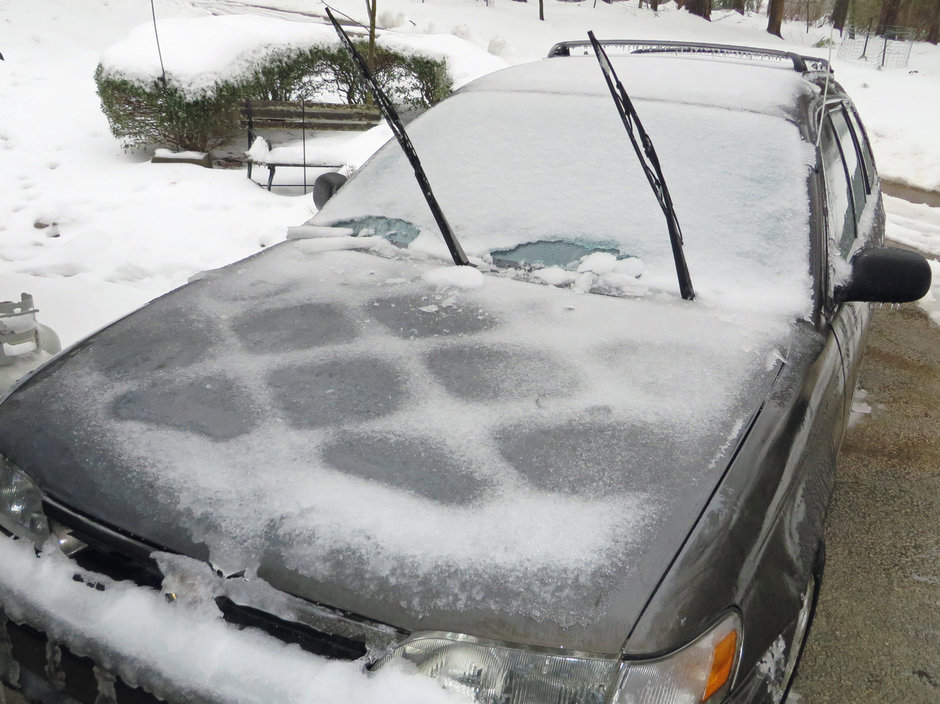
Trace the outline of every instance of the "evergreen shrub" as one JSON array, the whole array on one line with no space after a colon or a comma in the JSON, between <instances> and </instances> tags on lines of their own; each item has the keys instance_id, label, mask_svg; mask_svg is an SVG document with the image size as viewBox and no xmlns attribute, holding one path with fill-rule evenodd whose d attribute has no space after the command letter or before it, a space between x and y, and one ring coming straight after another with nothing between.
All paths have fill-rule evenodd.
<instances>
[{"instance_id":1,"label":"evergreen shrub","mask_svg":"<svg viewBox=\"0 0 940 704\"><path fill-rule=\"evenodd\" d=\"M238 131L239 109L245 100L318 100L343 103L353 106L367 104L369 92L347 52L337 47L316 47L273 55L247 75L218 82L211 90L195 96L189 95L170 78L166 83L159 79L146 83L98 66L95 75L98 95L112 132L127 147L145 144L156 144L178 150L208 151L232 140ZM452 84L444 61L418 55L400 53L377 45L375 51L373 71L377 80L395 104L411 108L427 108L450 94ZM365 41L356 47L366 56Z\"/></svg>"}]
</instances>

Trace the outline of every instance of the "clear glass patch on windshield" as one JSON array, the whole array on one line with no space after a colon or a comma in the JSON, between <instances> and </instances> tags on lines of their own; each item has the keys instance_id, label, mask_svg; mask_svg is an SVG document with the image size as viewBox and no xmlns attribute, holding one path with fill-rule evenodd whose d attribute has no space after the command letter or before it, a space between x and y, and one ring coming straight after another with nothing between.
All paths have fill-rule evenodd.
<instances>
[{"instance_id":1,"label":"clear glass patch on windshield","mask_svg":"<svg viewBox=\"0 0 940 704\"><path fill-rule=\"evenodd\" d=\"M332 227L343 227L352 229L355 236L375 236L384 238L393 244L400 247L407 247L416 239L420 232L418 228L410 222L396 218L389 218L378 216L366 216L333 222Z\"/></svg>"},{"instance_id":2,"label":"clear glass patch on windshield","mask_svg":"<svg viewBox=\"0 0 940 704\"><path fill-rule=\"evenodd\" d=\"M560 239L558 240L543 240L521 244L509 249L494 250L490 252L494 266L502 268L530 269L556 266L567 269L573 267L584 257L592 253L601 252L613 255L619 259L623 257L615 246L609 243L582 243Z\"/></svg>"}]
</instances>

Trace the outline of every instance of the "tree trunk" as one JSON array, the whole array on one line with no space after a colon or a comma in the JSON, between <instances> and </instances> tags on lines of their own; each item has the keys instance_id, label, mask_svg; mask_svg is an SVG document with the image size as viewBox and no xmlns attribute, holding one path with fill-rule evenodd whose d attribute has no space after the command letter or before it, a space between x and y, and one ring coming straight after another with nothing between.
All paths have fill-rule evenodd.
<instances>
[{"instance_id":1,"label":"tree trunk","mask_svg":"<svg viewBox=\"0 0 940 704\"><path fill-rule=\"evenodd\" d=\"M886 28L893 27L897 25L900 8L901 0L883 0L880 14L875 34L880 36L885 34Z\"/></svg>"},{"instance_id":2,"label":"tree trunk","mask_svg":"<svg viewBox=\"0 0 940 704\"><path fill-rule=\"evenodd\" d=\"M544 11L544 0L539 0L539 17L540 21L544 21L545 20Z\"/></svg>"},{"instance_id":3,"label":"tree trunk","mask_svg":"<svg viewBox=\"0 0 940 704\"><path fill-rule=\"evenodd\" d=\"M368 55L368 64L370 69L375 70L375 50L376 28L377 0L366 0L366 5L369 18L369 32Z\"/></svg>"},{"instance_id":4,"label":"tree trunk","mask_svg":"<svg viewBox=\"0 0 940 704\"><path fill-rule=\"evenodd\" d=\"M649 0L649 5L651 9L655 12L658 12L658 8L660 0Z\"/></svg>"},{"instance_id":5,"label":"tree trunk","mask_svg":"<svg viewBox=\"0 0 940 704\"><path fill-rule=\"evenodd\" d=\"M745 10L746 0L732 0L732 9L742 15L745 15Z\"/></svg>"},{"instance_id":6,"label":"tree trunk","mask_svg":"<svg viewBox=\"0 0 940 704\"><path fill-rule=\"evenodd\" d=\"M705 19L710 20L710 13L712 5L712 0L686 0L685 7L689 13L702 17Z\"/></svg>"},{"instance_id":7,"label":"tree trunk","mask_svg":"<svg viewBox=\"0 0 940 704\"><path fill-rule=\"evenodd\" d=\"M767 32L782 38L781 28L784 11L784 0L770 0L768 7L768 21Z\"/></svg>"},{"instance_id":8,"label":"tree trunk","mask_svg":"<svg viewBox=\"0 0 940 704\"><path fill-rule=\"evenodd\" d=\"M937 0L936 6L935 6L933 19L928 31L927 40L936 46L940 40L940 0Z\"/></svg>"},{"instance_id":9,"label":"tree trunk","mask_svg":"<svg viewBox=\"0 0 940 704\"><path fill-rule=\"evenodd\" d=\"M845 23L849 7L849 0L835 0L830 17L833 27L841 32L844 28Z\"/></svg>"}]
</instances>

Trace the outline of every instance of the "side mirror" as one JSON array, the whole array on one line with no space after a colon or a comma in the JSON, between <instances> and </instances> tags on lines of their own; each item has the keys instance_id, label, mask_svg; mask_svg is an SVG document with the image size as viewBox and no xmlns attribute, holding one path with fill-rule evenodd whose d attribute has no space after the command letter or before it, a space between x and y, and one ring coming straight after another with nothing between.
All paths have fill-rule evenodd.
<instances>
[{"instance_id":1,"label":"side mirror","mask_svg":"<svg viewBox=\"0 0 940 704\"><path fill-rule=\"evenodd\" d=\"M336 172L329 172L320 175L315 181L313 188L313 199L317 208L321 209L332 196L340 189L347 179L344 175Z\"/></svg>"},{"instance_id":2,"label":"side mirror","mask_svg":"<svg viewBox=\"0 0 940 704\"><path fill-rule=\"evenodd\" d=\"M925 258L916 252L892 247L871 247L859 251L850 261L851 273L850 278L844 285L835 287L835 298L837 302L852 301L894 303L914 301L923 297L930 289L932 276L929 264Z\"/></svg>"}]
</instances>

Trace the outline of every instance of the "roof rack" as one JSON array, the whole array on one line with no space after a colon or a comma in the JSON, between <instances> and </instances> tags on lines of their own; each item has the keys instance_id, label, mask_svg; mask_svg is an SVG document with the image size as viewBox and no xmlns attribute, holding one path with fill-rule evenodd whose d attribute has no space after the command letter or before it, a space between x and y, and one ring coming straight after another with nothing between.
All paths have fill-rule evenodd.
<instances>
[{"instance_id":1,"label":"roof rack","mask_svg":"<svg viewBox=\"0 0 940 704\"><path fill-rule=\"evenodd\" d=\"M599 42L607 49L618 50L625 54L636 53L705 54L738 58L777 61L790 61L794 70L800 73L829 71L829 63L824 59L778 50L719 44L652 40L603 40ZM588 40L571 40L555 44L548 53L549 58L563 56L594 55Z\"/></svg>"}]
</instances>

